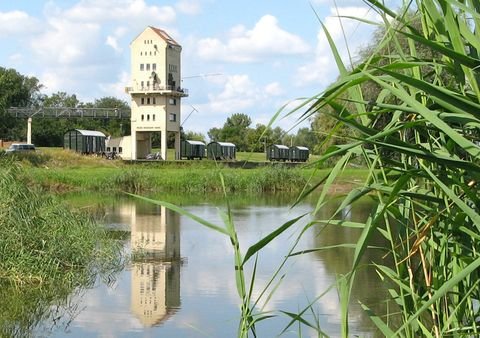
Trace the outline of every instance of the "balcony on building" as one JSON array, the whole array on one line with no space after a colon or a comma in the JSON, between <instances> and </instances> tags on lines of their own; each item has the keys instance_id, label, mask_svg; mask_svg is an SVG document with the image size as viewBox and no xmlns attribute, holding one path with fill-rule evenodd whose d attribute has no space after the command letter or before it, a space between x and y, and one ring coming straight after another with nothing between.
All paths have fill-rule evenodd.
<instances>
[{"instance_id":1,"label":"balcony on building","mask_svg":"<svg viewBox=\"0 0 480 338\"><path fill-rule=\"evenodd\" d=\"M128 94L157 94L173 96L182 97L188 97L188 89L179 87L180 86L174 86L164 85L154 84L156 85L144 86L138 85L130 87L125 87L125 92Z\"/></svg>"}]
</instances>

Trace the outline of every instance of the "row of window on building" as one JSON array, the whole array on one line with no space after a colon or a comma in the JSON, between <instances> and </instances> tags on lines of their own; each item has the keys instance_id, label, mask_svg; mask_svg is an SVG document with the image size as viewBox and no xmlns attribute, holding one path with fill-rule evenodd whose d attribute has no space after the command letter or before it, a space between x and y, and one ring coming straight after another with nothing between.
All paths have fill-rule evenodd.
<instances>
[{"instance_id":1,"label":"row of window on building","mask_svg":"<svg viewBox=\"0 0 480 338\"><path fill-rule=\"evenodd\" d=\"M142 97L141 100L141 105L149 105L151 104L155 105L156 103L156 97ZM176 98L169 98L169 104L172 105L176 105ZM143 88L143 80L141 84ZM147 86L148 88L149 84L147 81Z\"/></svg>"},{"instance_id":2,"label":"row of window on building","mask_svg":"<svg viewBox=\"0 0 480 338\"><path fill-rule=\"evenodd\" d=\"M150 71L151 68L152 71L156 71L156 63L150 64L149 63L145 64L141 63L143 64L140 64L140 71L145 71L143 70Z\"/></svg>"},{"instance_id":3,"label":"row of window on building","mask_svg":"<svg viewBox=\"0 0 480 338\"><path fill-rule=\"evenodd\" d=\"M154 50L153 55L151 50L150 52L144 51L146 52L140 52L140 56L148 56L148 55L152 56L152 55L156 56L157 54L156 50L155 52Z\"/></svg>"},{"instance_id":4,"label":"row of window on building","mask_svg":"<svg viewBox=\"0 0 480 338\"><path fill-rule=\"evenodd\" d=\"M147 63L145 64L141 63L140 66L140 71L148 71L153 70L151 71L156 71L157 67L157 64L155 63L151 63L153 64ZM178 71L178 66L176 65L169 64L168 67L168 71L172 73L177 73ZM145 55L147 55L146 52ZM142 56L142 53L141 54ZM151 53L150 54L151 56Z\"/></svg>"},{"instance_id":5,"label":"row of window on building","mask_svg":"<svg viewBox=\"0 0 480 338\"><path fill-rule=\"evenodd\" d=\"M149 115L151 114L142 114L141 117L141 121L150 121L151 118L151 121L155 121L156 119L156 118L155 114ZM169 121L172 122L176 122L176 114L174 113L169 113Z\"/></svg>"},{"instance_id":6,"label":"row of window on building","mask_svg":"<svg viewBox=\"0 0 480 338\"><path fill-rule=\"evenodd\" d=\"M116 153L117 151L117 147L106 147L106 151L108 152L112 151ZM118 147L118 153L121 154L122 154L123 149L121 148L123 147Z\"/></svg>"}]
</instances>

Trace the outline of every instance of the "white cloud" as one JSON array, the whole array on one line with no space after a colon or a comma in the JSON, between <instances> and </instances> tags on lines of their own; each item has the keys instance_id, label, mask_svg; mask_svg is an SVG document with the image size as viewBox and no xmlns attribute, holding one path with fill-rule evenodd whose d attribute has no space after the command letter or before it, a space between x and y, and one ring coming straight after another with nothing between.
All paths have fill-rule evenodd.
<instances>
[{"instance_id":1,"label":"white cloud","mask_svg":"<svg viewBox=\"0 0 480 338\"><path fill-rule=\"evenodd\" d=\"M20 35L24 35L28 34L30 35L38 30L40 26L38 20L30 16L26 12L15 10L17 11L4 12L0 12L0 37L10 37Z\"/></svg>"},{"instance_id":2,"label":"white cloud","mask_svg":"<svg viewBox=\"0 0 480 338\"><path fill-rule=\"evenodd\" d=\"M200 57L206 60L213 61L238 62L256 62L271 56L296 55L308 52L309 48L308 44L299 37L280 28L278 24L278 20L272 15L264 15L256 24L253 29L249 30L242 26L236 26L231 29L228 41L224 42L216 38L205 38L198 41L197 48L197 52Z\"/></svg>"},{"instance_id":3,"label":"white cloud","mask_svg":"<svg viewBox=\"0 0 480 338\"><path fill-rule=\"evenodd\" d=\"M354 58L354 53L359 47L368 43L371 38L372 27L368 27L355 20L337 17L339 16L348 16L357 17L368 20L379 21L379 18L375 12L366 7L340 7L337 14L337 9L331 7L331 14L325 18L324 23L328 31L335 43L345 65L350 65L349 54ZM332 82L338 73L337 67L330 46L322 28L317 35L317 43L315 61L300 67L299 66L296 85L301 86L309 85L313 83L318 83L325 86ZM344 35L348 42L348 50L344 40Z\"/></svg>"},{"instance_id":4,"label":"white cloud","mask_svg":"<svg viewBox=\"0 0 480 338\"><path fill-rule=\"evenodd\" d=\"M110 96L114 96L125 101L129 102L130 96L125 93L125 88L127 84L131 82L131 75L128 71L122 71L119 75L116 82L101 83L99 86L101 90L105 95Z\"/></svg>"},{"instance_id":5,"label":"white cloud","mask_svg":"<svg viewBox=\"0 0 480 338\"><path fill-rule=\"evenodd\" d=\"M53 18L49 20L49 29L44 33L36 38L31 40L31 44L32 52L42 59L42 60L47 67L55 64L75 66L81 65L87 62L86 56L93 54L96 43L100 38L100 26L92 23L76 23L60 18Z\"/></svg>"},{"instance_id":6,"label":"white cloud","mask_svg":"<svg viewBox=\"0 0 480 338\"><path fill-rule=\"evenodd\" d=\"M174 22L176 18L175 10L170 6L150 6L146 4L144 0L106 0L102 1L90 0L83 0L63 13L66 19L83 22L87 21L94 22L119 21L117 22L127 21L131 24L141 21L143 25L169 24Z\"/></svg>"},{"instance_id":7,"label":"white cloud","mask_svg":"<svg viewBox=\"0 0 480 338\"><path fill-rule=\"evenodd\" d=\"M278 96L284 93L284 91L281 86L278 82L274 82L269 84L265 87L265 93L270 96Z\"/></svg>"},{"instance_id":8,"label":"white cloud","mask_svg":"<svg viewBox=\"0 0 480 338\"><path fill-rule=\"evenodd\" d=\"M112 36L109 35L109 37L108 35L105 44L111 47L118 53L120 53L123 49L119 47L118 42L116 37Z\"/></svg>"},{"instance_id":9,"label":"white cloud","mask_svg":"<svg viewBox=\"0 0 480 338\"><path fill-rule=\"evenodd\" d=\"M13 63L19 63L23 61L23 55L20 53L15 53L9 56L9 61Z\"/></svg>"},{"instance_id":10,"label":"white cloud","mask_svg":"<svg viewBox=\"0 0 480 338\"><path fill-rule=\"evenodd\" d=\"M201 11L201 6L199 2L200 1L192 0L181 0L175 6L178 11L184 14L191 15L196 15L200 13Z\"/></svg>"},{"instance_id":11,"label":"white cloud","mask_svg":"<svg viewBox=\"0 0 480 338\"><path fill-rule=\"evenodd\" d=\"M259 93L254 84L250 79L248 75L233 75L226 78L223 91L217 95L211 94L209 96L209 107L212 112L220 112L229 114L241 112L245 109L254 105L258 97Z\"/></svg>"}]
</instances>

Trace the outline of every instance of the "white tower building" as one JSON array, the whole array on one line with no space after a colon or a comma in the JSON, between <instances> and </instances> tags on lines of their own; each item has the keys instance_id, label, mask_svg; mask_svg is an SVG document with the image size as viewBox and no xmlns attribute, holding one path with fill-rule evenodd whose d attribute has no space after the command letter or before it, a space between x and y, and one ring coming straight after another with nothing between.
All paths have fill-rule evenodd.
<instances>
[{"instance_id":1,"label":"white tower building","mask_svg":"<svg viewBox=\"0 0 480 338\"><path fill-rule=\"evenodd\" d=\"M169 132L175 134L175 155L179 159L180 149L181 98L188 96L187 90L181 87L181 46L163 30L149 26L133 40L130 46L131 52L131 67L132 83L125 91L131 95L131 136L118 139L110 139L106 147L118 152L122 158L135 160L145 158L152 150L151 141L153 132L159 132L161 136L161 157L167 161L167 141Z\"/></svg>"}]
</instances>

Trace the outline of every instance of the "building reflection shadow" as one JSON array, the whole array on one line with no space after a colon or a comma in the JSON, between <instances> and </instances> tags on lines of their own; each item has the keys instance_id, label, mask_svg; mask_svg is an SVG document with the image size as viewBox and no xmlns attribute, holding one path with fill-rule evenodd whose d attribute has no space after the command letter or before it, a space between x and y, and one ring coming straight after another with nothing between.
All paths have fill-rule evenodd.
<instances>
[{"instance_id":1,"label":"building reflection shadow","mask_svg":"<svg viewBox=\"0 0 480 338\"><path fill-rule=\"evenodd\" d=\"M180 271L181 265L179 215L161 206L141 203L124 204L120 212L122 221L131 224L131 245L132 255L131 278L131 310L143 325L148 327L160 325L177 311L180 306Z\"/></svg>"}]
</instances>

